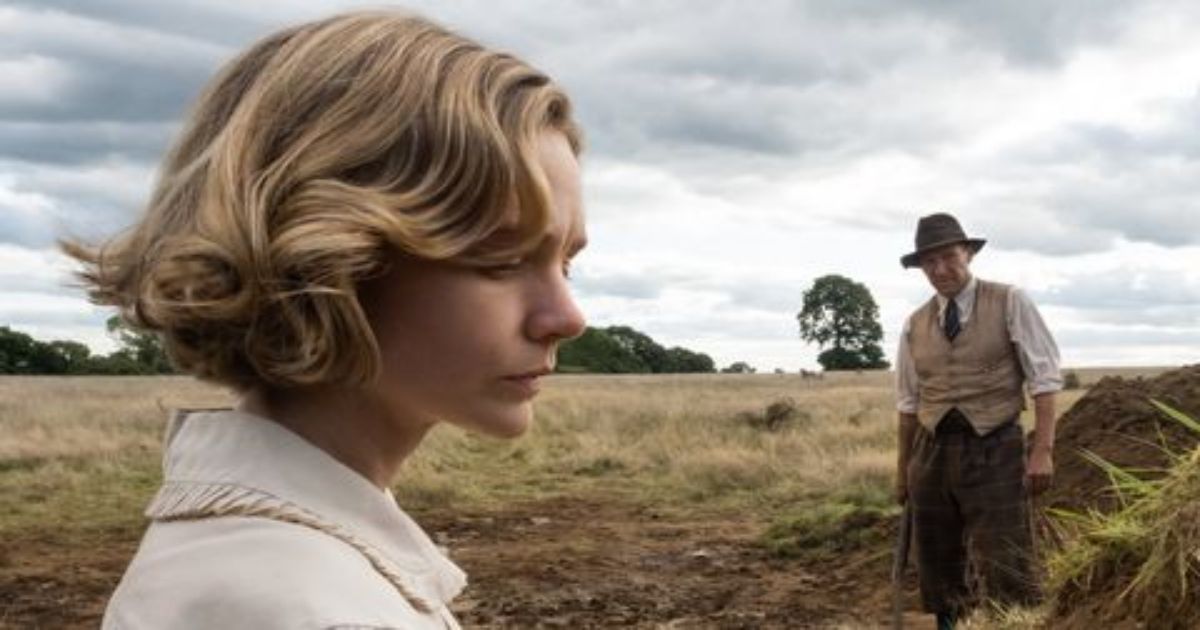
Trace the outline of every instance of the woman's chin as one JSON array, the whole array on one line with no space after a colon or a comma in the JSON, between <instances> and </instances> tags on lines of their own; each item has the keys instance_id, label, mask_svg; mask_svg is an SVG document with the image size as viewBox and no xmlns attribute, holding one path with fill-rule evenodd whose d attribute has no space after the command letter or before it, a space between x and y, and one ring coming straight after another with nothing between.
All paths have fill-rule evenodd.
<instances>
[{"instance_id":1,"label":"woman's chin","mask_svg":"<svg viewBox=\"0 0 1200 630\"><path fill-rule=\"evenodd\" d=\"M521 409L514 409L499 413L490 414L485 417L477 417L468 422L456 423L466 429L488 437L502 439L516 439L527 432L532 423L532 409L523 405Z\"/></svg>"}]
</instances>

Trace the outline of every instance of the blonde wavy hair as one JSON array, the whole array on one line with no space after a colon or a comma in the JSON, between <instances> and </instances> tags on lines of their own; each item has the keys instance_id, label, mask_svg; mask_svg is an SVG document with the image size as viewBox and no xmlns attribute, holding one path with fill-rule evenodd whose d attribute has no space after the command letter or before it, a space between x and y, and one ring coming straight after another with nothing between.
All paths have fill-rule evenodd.
<instances>
[{"instance_id":1,"label":"blonde wavy hair","mask_svg":"<svg viewBox=\"0 0 1200 630\"><path fill-rule=\"evenodd\" d=\"M297 26L263 39L221 70L200 98L165 163L142 219L126 232L96 247L65 239L61 247L84 265L79 275L95 303L116 306L131 325L158 333L177 368L238 389L371 383L379 370L379 350L356 292L361 282L384 273L393 253L478 267L509 259L533 247L549 224L550 206L545 174L537 167L536 138L547 129L563 132L578 155L580 139L567 96L546 76L510 55L492 51L419 17L397 12L358 12Z\"/></svg>"}]
</instances>

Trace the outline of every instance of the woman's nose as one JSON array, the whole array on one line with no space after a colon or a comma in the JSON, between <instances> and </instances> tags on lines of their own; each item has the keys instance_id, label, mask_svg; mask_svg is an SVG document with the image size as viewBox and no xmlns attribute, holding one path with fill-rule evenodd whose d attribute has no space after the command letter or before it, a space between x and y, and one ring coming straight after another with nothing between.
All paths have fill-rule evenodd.
<instances>
[{"instance_id":1,"label":"woman's nose","mask_svg":"<svg viewBox=\"0 0 1200 630\"><path fill-rule=\"evenodd\" d=\"M535 309L527 319L527 335L533 340L543 342L566 340L581 335L586 327L586 319L575 300L566 279L560 277L547 288L547 293L543 295L541 300L537 300Z\"/></svg>"}]
</instances>

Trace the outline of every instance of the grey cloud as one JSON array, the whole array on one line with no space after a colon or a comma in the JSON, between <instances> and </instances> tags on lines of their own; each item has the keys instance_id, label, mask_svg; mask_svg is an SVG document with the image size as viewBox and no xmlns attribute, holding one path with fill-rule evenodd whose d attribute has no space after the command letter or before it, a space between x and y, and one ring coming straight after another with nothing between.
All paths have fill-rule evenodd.
<instances>
[{"instance_id":1,"label":"grey cloud","mask_svg":"<svg viewBox=\"0 0 1200 630\"><path fill-rule=\"evenodd\" d=\"M54 90L51 98L0 98L0 159L49 164L80 164L119 155L141 160L159 157L190 101L221 60L233 51L219 46L120 24L65 13L45 6L30 7L26 3L13 10L0 25L0 60L18 69L23 64L49 64L57 70L47 80L48 90ZM19 90L22 86L0 85L0 89Z\"/></svg>"},{"instance_id":2,"label":"grey cloud","mask_svg":"<svg viewBox=\"0 0 1200 630\"><path fill-rule=\"evenodd\" d=\"M76 297L83 298L83 293L74 287L74 280L46 266L48 261L43 257L28 256L19 261L20 267L8 267L0 268L0 295L19 293L60 296L67 292L74 293ZM7 256L0 256L7 266L17 262ZM1 298L2 299L18 299L13 297Z\"/></svg>"},{"instance_id":3,"label":"grey cloud","mask_svg":"<svg viewBox=\"0 0 1200 630\"><path fill-rule=\"evenodd\" d=\"M1062 286L1037 292L1038 299L1046 303L1081 308L1116 308L1137 310L1163 306L1193 306L1200 314L1200 280L1180 271L1170 271L1148 267L1140 268L1107 269L1084 275L1073 276Z\"/></svg>"},{"instance_id":4,"label":"grey cloud","mask_svg":"<svg viewBox=\"0 0 1200 630\"><path fill-rule=\"evenodd\" d=\"M60 91L50 104L0 100L0 121L160 121L177 119L218 63L233 51L223 47L55 11L21 10L8 21L9 26L0 26L0 56L18 64L23 59L51 59L67 71Z\"/></svg>"},{"instance_id":5,"label":"grey cloud","mask_svg":"<svg viewBox=\"0 0 1200 630\"><path fill-rule=\"evenodd\" d=\"M258 35L274 21L268 10L255 7L254 3L236 2L215 2L211 0L174 0L170 2L148 2L141 0L8 0L11 6L31 11L57 11L108 24L132 27L227 45L238 45Z\"/></svg>"},{"instance_id":6,"label":"grey cloud","mask_svg":"<svg viewBox=\"0 0 1200 630\"><path fill-rule=\"evenodd\" d=\"M928 113L929 103L916 107L864 107L862 101L871 99L871 78L897 73L899 67L913 60L944 56L937 46L922 40L921 24L895 24L865 16L824 16L816 3L758 3L710 2L700 11L690 2L620 3L620 11L603 4L536 2L518 5L459 3L451 5L427 3L418 6L490 44L513 48L560 80L573 96L588 133L590 150L610 157L650 162L703 177L742 172L789 173L808 158L835 161L841 155L898 146L919 152L948 141L954 126Z\"/></svg>"},{"instance_id":7,"label":"grey cloud","mask_svg":"<svg viewBox=\"0 0 1200 630\"><path fill-rule=\"evenodd\" d=\"M82 164L105 158L120 156L137 160L157 160L165 151L176 130L174 122L154 123L91 121L62 122L0 121L0 158L23 162L33 162L49 164Z\"/></svg>"},{"instance_id":8,"label":"grey cloud","mask_svg":"<svg viewBox=\"0 0 1200 630\"><path fill-rule=\"evenodd\" d=\"M1200 200L1194 193L1194 183L1200 175L1200 161L1167 165L1152 159L1142 163L1127 163L1123 169L1101 170L1082 169L1068 165L1040 170L1020 167L1010 170L1009 189L980 199L979 207L968 214L979 217L978 225L996 235L998 246L1052 255L1068 255L1110 249L1118 238L1173 247L1200 244Z\"/></svg>"},{"instance_id":9,"label":"grey cloud","mask_svg":"<svg viewBox=\"0 0 1200 630\"><path fill-rule=\"evenodd\" d=\"M1007 40L1025 38L1060 51L1086 40L1113 20L1083 10L1077 1L1045 10L1042 3L941 3L905 2L709 3L699 12L692 3L667 0L648 3L622 3L619 8L581 3L541 2L514 4L417 2L414 7L497 46L515 48L559 77L575 94L595 150L617 157L643 159L708 173L770 169L783 174L809 158L828 161L885 147L924 151L953 140L957 130L922 107L865 107L863 86L908 64L945 57L944 42L928 33L961 32L964 39L1023 49ZM20 104L0 108L0 116L21 120L64 119L173 120L222 57L278 24L341 7L330 1L303 7L258 9L234 2L203 3L191 0L170 5L118 0L95 2L18 2L40 27L37 43L18 37L6 49L34 49L68 61L80 78L54 109ZM137 35L127 50L114 50L100 44L131 30ZM111 34L73 39L62 35L80 29L78 22ZM144 145L128 150L140 155L153 149ZM975 37L977 30L998 36ZM733 23L743 35L731 36Z\"/></svg>"},{"instance_id":10,"label":"grey cloud","mask_svg":"<svg viewBox=\"0 0 1200 630\"><path fill-rule=\"evenodd\" d=\"M974 233L988 239L990 248L1017 251L1028 251L1051 256L1069 256L1110 249L1115 242L1118 233L1107 229L1098 229L1078 220L1083 217L1063 218L1052 207L1032 202L994 200L987 204L986 217L983 211L958 213L965 223L972 215L980 218L970 222L975 226Z\"/></svg>"},{"instance_id":11,"label":"grey cloud","mask_svg":"<svg viewBox=\"0 0 1200 630\"><path fill-rule=\"evenodd\" d=\"M1054 66L1062 64L1077 47L1089 43L1111 40L1117 33L1130 12L1139 9L1151 11L1146 5L1124 0L1063 0L1055 2L1036 0L1012 0L1004 2L985 0L904 0L894 1L868 0L826 0L816 3L822 11L837 15L853 15L865 20L904 17L926 23L931 30L939 26L950 29L961 45L995 51L1013 65Z\"/></svg>"},{"instance_id":12,"label":"grey cloud","mask_svg":"<svg viewBox=\"0 0 1200 630\"><path fill-rule=\"evenodd\" d=\"M0 120L74 122L93 120L134 122L149 121L172 121L182 116L189 101L196 95L207 76L206 69L189 72L183 68L166 67L130 60L111 61L103 64L71 59L72 80L52 105L23 103L0 105Z\"/></svg>"},{"instance_id":13,"label":"grey cloud","mask_svg":"<svg viewBox=\"0 0 1200 630\"><path fill-rule=\"evenodd\" d=\"M657 340L667 345L679 343L696 350L703 349L703 340L724 339L735 339L748 341L761 340L802 343L797 336L794 324L783 319L777 321L760 316L750 317L718 312L714 313L691 313L686 316L633 315L618 323L629 325L648 334Z\"/></svg>"},{"instance_id":14,"label":"grey cloud","mask_svg":"<svg viewBox=\"0 0 1200 630\"><path fill-rule=\"evenodd\" d=\"M53 326L95 324L99 318L97 310L79 299L62 296L52 296L41 293L8 292L0 288L0 322L6 322L14 325Z\"/></svg>"},{"instance_id":15,"label":"grey cloud","mask_svg":"<svg viewBox=\"0 0 1200 630\"><path fill-rule=\"evenodd\" d=\"M35 248L50 247L60 237L75 237L92 240L105 237L133 221L148 196L152 171L148 165L118 161L66 167L0 161L0 171L9 174L8 182L1 182L0 209L0 241Z\"/></svg>"},{"instance_id":16,"label":"grey cloud","mask_svg":"<svg viewBox=\"0 0 1200 630\"><path fill-rule=\"evenodd\" d=\"M708 286L725 294L729 301L725 308L732 311L750 310L774 314L789 318L800 309L804 285L799 285L773 282L768 279L742 278Z\"/></svg>"},{"instance_id":17,"label":"grey cloud","mask_svg":"<svg viewBox=\"0 0 1200 630\"><path fill-rule=\"evenodd\" d=\"M1030 293L1040 303L1072 309L1087 321L1118 326L1152 326L1172 329L1200 327L1200 279L1183 272L1144 267L1101 270L1096 273L1071 276L1063 285Z\"/></svg>"},{"instance_id":18,"label":"grey cloud","mask_svg":"<svg viewBox=\"0 0 1200 630\"><path fill-rule=\"evenodd\" d=\"M1194 329L1195 340L1200 343L1200 302L1186 306L1164 306L1148 305L1139 310L1134 310L1119 308L1106 308L1090 309L1081 313L1082 318L1089 322L1117 325L1162 327L1169 328L1190 327Z\"/></svg>"},{"instance_id":19,"label":"grey cloud","mask_svg":"<svg viewBox=\"0 0 1200 630\"><path fill-rule=\"evenodd\" d=\"M1200 328L1180 329L1125 326L1105 326L1093 328L1066 328L1056 333L1058 344L1064 348L1101 346L1106 347L1155 346L1178 347L1200 347Z\"/></svg>"},{"instance_id":20,"label":"grey cloud","mask_svg":"<svg viewBox=\"0 0 1200 630\"><path fill-rule=\"evenodd\" d=\"M25 207L19 207L10 200L0 199L0 244L9 244L43 246L52 243L55 237L53 219L39 212L29 210Z\"/></svg>"},{"instance_id":21,"label":"grey cloud","mask_svg":"<svg viewBox=\"0 0 1200 630\"><path fill-rule=\"evenodd\" d=\"M698 270L653 268L630 272L614 273L593 272L589 269L578 272L575 277L575 285L581 296L614 297L638 300L657 300L669 289L718 295L724 300L717 309L722 316L762 316L766 314L787 319L798 309L803 286L757 275L714 277Z\"/></svg>"}]
</instances>

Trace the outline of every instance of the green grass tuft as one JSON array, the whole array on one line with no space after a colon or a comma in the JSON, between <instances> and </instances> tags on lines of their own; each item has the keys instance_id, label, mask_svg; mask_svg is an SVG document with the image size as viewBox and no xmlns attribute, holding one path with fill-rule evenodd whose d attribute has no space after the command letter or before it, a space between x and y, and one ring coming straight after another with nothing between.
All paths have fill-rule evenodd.
<instances>
[{"instance_id":1,"label":"green grass tuft","mask_svg":"<svg viewBox=\"0 0 1200 630\"><path fill-rule=\"evenodd\" d=\"M804 557L817 558L830 557L883 543L887 535L884 522L897 516L899 508L834 500L814 503L778 517L769 525L761 539L763 546L772 554L782 557Z\"/></svg>"},{"instance_id":2,"label":"green grass tuft","mask_svg":"<svg viewBox=\"0 0 1200 630\"><path fill-rule=\"evenodd\" d=\"M1148 482L1132 470L1123 469L1090 453L1087 458L1107 472L1122 500L1122 508L1110 515L1093 510L1085 513L1055 512L1059 525L1073 534L1071 542L1048 559L1049 581L1060 614L1068 614L1083 602L1097 602L1104 618L1096 621L1118 622L1128 617L1158 628L1177 628L1179 620L1200 616L1200 493L1200 447L1189 453L1173 453L1174 466L1161 478ZM1151 402L1167 416L1200 434L1200 422L1155 400Z\"/></svg>"}]
</instances>

